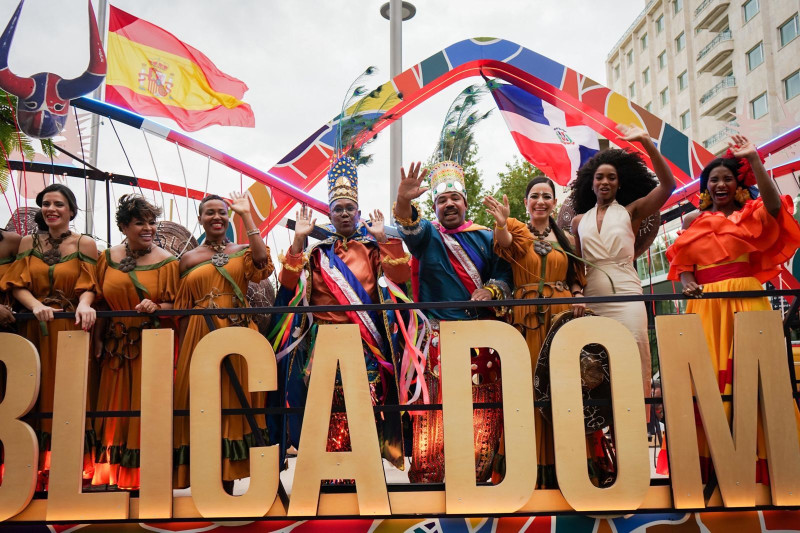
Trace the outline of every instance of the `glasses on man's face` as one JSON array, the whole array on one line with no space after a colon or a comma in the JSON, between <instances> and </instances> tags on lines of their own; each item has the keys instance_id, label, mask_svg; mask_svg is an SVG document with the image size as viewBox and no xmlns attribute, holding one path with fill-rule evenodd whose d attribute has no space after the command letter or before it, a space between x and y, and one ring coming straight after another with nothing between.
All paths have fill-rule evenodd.
<instances>
[{"instance_id":1,"label":"glasses on man's face","mask_svg":"<svg viewBox=\"0 0 800 533\"><path fill-rule=\"evenodd\" d=\"M337 206L332 210L333 214L337 215L341 215L346 212L351 215L355 214L357 210L358 209L354 206L346 206L348 207Z\"/></svg>"}]
</instances>

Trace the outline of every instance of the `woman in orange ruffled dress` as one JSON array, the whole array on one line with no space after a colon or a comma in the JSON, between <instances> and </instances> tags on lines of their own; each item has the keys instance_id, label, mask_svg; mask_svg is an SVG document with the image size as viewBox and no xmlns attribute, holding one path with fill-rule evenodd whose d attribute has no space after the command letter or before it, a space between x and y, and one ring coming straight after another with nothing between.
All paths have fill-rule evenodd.
<instances>
[{"instance_id":1,"label":"woman in orange ruffled dress","mask_svg":"<svg viewBox=\"0 0 800 533\"><path fill-rule=\"evenodd\" d=\"M40 233L23 237L19 246L19 253L0 281L0 290L11 292L16 300L37 317L20 326L20 332L38 348L41 362L41 379L36 412L53 412L53 406L58 335L60 331L89 330L94 326L96 315L92 307L96 291L96 268L97 250L95 241L90 237L74 233L69 228L78 211L76 199L71 190L62 184L53 184L43 189L37 196L36 202L41 208L35 219ZM52 418L40 419L35 428L39 442L39 476L37 490L46 490L49 476L50 437L52 430ZM90 450L87 445L84 460L84 479L90 479L93 472ZM54 313L61 311L75 312L75 319L54 319ZM87 409L91 408L93 391L87 395ZM87 440L94 442L93 431L87 430Z\"/></svg>"},{"instance_id":2,"label":"woman in orange ruffled dress","mask_svg":"<svg viewBox=\"0 0 800 533\"><path fill-rule=\"evenodd\" d=\"M98 320L96 340L96 352L101 362L97 407L97 411L139 410L141 405L142 338L144 329L173 326L171 320L160 321L152 314L165 309L171 309L178 288L179 272L177 259L167 251L154 244L156 233L156 219L162 211L137 195L126 195L120 198L116 218L117 225L125 237L125 241L104 251L99 258L97 268L98 285L107 308L116 311L135 310L143 315L139 317L122 317ZM95 427L99 445L92 484L116 486L123 489L135 490L139 488L140 423L138 417L111 417L95 419Z\"/></svg>"},{"instance_id":3,"label":"woman in orange ruffled dress","mask_svg":"<svg viewBox=\"0 0 800 533\"><path fill-rule=\"evenodd\" d=\"M697 298L713 292L762 290L762 284L775 276L780 265L791 257L800 245L800 226L793 217L793 202L789 196L781 197L775 183L768 175L754 145L741 135L735 135L725 158L714 159L702 172L700 180L700 210L685 217L682 232L666 253L670 266L669 279L681 280L684 294ZM686 312L698 314L702 321L714 368L717 373L721 394L732 394L734 313L744 311L768 310L772 308L766 297L755 298L695 299L688 301ZM759 421L757 481L768 484L764 438ZM704 480L708 479L712 466L704 432L698 433ZM762 196L753 200L750 190L756 184ZM730 423L731 403L725 402L726 412Z\"/></svg>"},{"instance_id":4,"label":"woman in orange ruffled dress","mask_svg":"<svg viewBox=\"0 0 800 533\"><path fill-rule=\"evenodd\" d=\"M200 202L198 219L205 232L206 239L202 245L184 254L180 261L180 284L174 306L178 309L206 309L247 307L246 295L249 281L258 282L270 275L274 269L268 249L250 215L250 203L246 196L233 192L230 204L217 195L208 196ZM232 494L234 480L249 476L249 448L258 442L244 415L222 415L223 459L222 475L224 489ZM181 318L174 402L174 409L189 409L189 370L194 349L202 338L210 332L203 315L193 315ZM175 421L173 444L175 452L174 487L179 488L189 487L189 417L177 417ZM250 393L248 389L246 362L239 354L229 356L245 395L253 408L266 406L266 392ZM227 242L226 235L229 223L228 207L240 216L249 239L249 246ZM238 326L258 330L250 315L211 315L215 328ZM223 371L221 382L222 409L239 408L240 404L228 375ZM269 444L265 415L256 415L255 419L259 429ZM198 391L203 395L210 391Z\"/></svg>"}]
</instances>

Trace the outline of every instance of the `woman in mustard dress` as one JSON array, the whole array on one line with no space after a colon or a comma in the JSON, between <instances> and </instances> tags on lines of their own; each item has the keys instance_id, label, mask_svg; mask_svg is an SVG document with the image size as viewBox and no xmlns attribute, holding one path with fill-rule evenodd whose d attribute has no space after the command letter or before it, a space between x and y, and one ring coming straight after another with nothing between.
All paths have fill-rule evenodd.
<instances>
[{"instance_id":1,"label":"woman in mustard dress","mask_svg":"<svg viewBox=\"0 0 800 533\"><path fill-rule=\"evenodd\" d=\"M105 250L98 260L97 271L98 284L106 307L114 311L137 310L142 317L123 317L98 320L96 340L96 354L102 363L96 411L140 410L141 400L142 338L144 329L172 327L172 321L153 316L160 310L170 309L177 292L179 276L179 263L173 255L154 244L156 233L156 219L161 213L161 209L154 206L138 195L126 195L120 198L116 218L117 225L125 237L125 242ZM140 421L139 417L113 417L95 419L95 429L98 440L93 485L109 485L132 490L139 489Z\"/></svg>"},{"instance_id":2,"label":"woman in mustard dress","mask_svg":"<svg viewBox=\"0 0 800 533\"><path fill-rule=\"evenodd\" d=\"M557 225L551 216L556 205L555 185L548 177L535 177L528 183L524 201L530 220L529 225L511 217L508 199L505 195L502 203L491 197L486 197L483 202L488 213L495 218L494 251L511 265L514 278L514 299L582 297L584 280L582 267L576 263L572 241ZM583 316L585 307L581 302L573 304L517 306L513 308L513 324L524 333L529 349L534 373L542 344L550 329L551 317L571 308L575 316ZM552 425L543 418L538 408L535 412L538 465L537 488L557 488Z\"/></svg>"},{"instance_id":3,"label":"woman in mustard dress","mask_svg":"<svg viewBox=\"0 0 800 533\"><path fill-rule=\"evenodd\" d=\"M258 282L271 274L274 270L268 250L250 215L250 204L246 197L234 192L230 204L215 194L201 200L199 211L199 221L205 232L206 239L202 245L184 254L180 261L181 279L175 309L195 309L247 307L246 297L248 282ZM249 476L249 450L257 441L244 415L223 415L222 420L223 456L223 484L228 493L233 491L233 480ZM180 320L180 342L174 400L174 409L189 409L189 369L193 352L199 341L210 331L203 316L195 315ZM175 451L175 488L189 487L189 417L176 417L173 444ZM246 363L240 355L232 354L230 360L251 407L266 407L266 392L248 393ZM241 245L228 242L225 237L229 222L228 207L242 218L249 240L249 245ZM248 315L217 315L211 317L216 328L236 326L258 330L257 326ZM229 376L223 370L221 388L222 408L241 408ZM258 415L254 418L263 437L268 442L265 415Z\"/></svg>"},{"instance_id":4,"label":"woman in mustard dress","mask_svg":"<svg viewBox=\"0 0 800 533\"><path fill-rule=\"evenodd\" d=\"M669 279L681 280L684 294L697 298L716 292L762 290L762 284L776 276L782 263L790 259L800 245L800 226L793 216L794 206L790 196L781 196L773 179L768 176L754 145L740 134L732 137L731 148L725 158L715 159L702 171L700 181L700 210L684 218L682 232L665 254L670 262ZM772 309L767 297L756 298L694 299L688 301L686 312L698 314L702 322L714 369L717 374L720 394L732 394L733 366L734 313ZM766 460L766 450L759 411L758 425L756 478L759 483L768 483L769 478ZM713 468L704 432L698 431L703 479L707 480ZM724 402L729 424L731 420L731 402ZM761 197L752 199L752 185L757 185ZM795 416L800 422L800 414L795 408Z\"/></svg>"},{"instance_id":5,"label":"woman in mustard dress","mask_svg":"<svg viewBox=\"0 0 800 533\"><path fill-rule=\"evenodd\" d=\"M18 252L21 236L13 232L0 229L0 281L13 263ZM13 298L9 292L4 291L0 291L0 331L10 331L13 327L15 319L12 309ZM0 373L0 398L2 398L2 393L5 380L5 373ZM1 368L0 372L4 372Z\"/></svg>"},{"instance_id":6,"label":"woman in mustard dress","mask_svg":"<svg viewBox=\"0 0 800 533\"><path fill-rule=\"evenodd\" d=\"M41 362L41 378L37 412L52 412L58 337L60 331L91 330L97 316L92 306L96 291L96 270L97 248L93 238L70 232L69 223L77 215L77 203L71 190L60 184L54 184L45 188L37 195L36 202L42 209L35 217L41 233L22 237L17 258L0 281L0 290L11 291L15 299L35 314L36 319L20 326L20 332L37 346ZM49 454L52 419L39 419L36 426L40 452L38 490L46 490L49 471ZM93 431L87 430L87 446L84 461L84 479L91 479L93 467L89 453L94 442ZM53 313L60 311L75 311L75 319L54 319ZM92 405L91 390L87 397L87 409Z\"/></svg>"}]
</instances>

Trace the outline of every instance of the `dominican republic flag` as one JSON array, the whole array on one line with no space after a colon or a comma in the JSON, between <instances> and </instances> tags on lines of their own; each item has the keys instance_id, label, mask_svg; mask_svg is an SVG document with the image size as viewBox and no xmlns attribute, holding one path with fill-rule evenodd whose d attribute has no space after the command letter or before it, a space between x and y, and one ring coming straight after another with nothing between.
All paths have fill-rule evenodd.
<instances>
[{"instance_id":1,"label":"dominican republic flag","mask_svg":"<svg viewBox=\"0 0 800 533\"><path fill-rule=\"evenodd\" d=\"M492 94L523 157L560 185L566 185L575 178L577 170L591 157L600 150L596 133L589 127L583 124L581 119L577 113L568 113L513 85L503 84L492 90Z\"/></svg>"}]
</instances>

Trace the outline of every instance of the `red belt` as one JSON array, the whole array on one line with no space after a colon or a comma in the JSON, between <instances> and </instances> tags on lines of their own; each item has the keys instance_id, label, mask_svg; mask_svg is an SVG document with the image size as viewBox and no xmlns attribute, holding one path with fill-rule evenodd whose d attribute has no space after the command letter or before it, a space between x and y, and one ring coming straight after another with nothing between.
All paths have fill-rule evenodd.
<instances>
[{"instance_id":1,"label":"red belt","mask_svg":"<svg viewBox=\"0 0 800 533\"><path fill-rule=\"evenodd\" d=\"M704 284L716 282L734 278L751 277L752 273L749 262L734 262L698 270L695 273L695 277L698 284Z\"/></svg>"}]
</instances>

